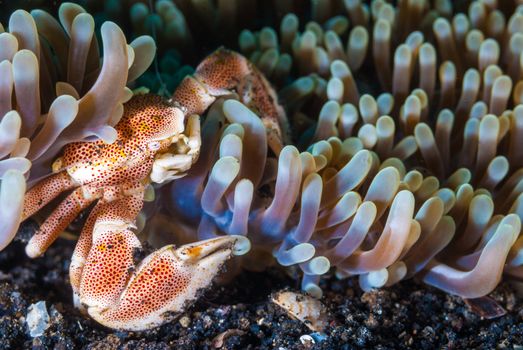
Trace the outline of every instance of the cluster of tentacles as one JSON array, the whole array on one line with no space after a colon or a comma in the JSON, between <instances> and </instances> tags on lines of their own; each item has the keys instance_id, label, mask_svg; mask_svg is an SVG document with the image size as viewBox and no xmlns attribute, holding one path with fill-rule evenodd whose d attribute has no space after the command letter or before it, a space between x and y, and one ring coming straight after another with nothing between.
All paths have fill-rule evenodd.
<instances>
[{"instance_id":1,"label":"cluster of tentacles","mask_svg":"<svg viewBox=\"0 0 523 350\"><path fill-rule=\"evenodd\" d=\"M277 88L278 98L287 113L295 146L287 145L278 155L269 150L266 130L258 115L230 96L217 101L203 118L201 158L186 176L157 191L164 208L146 209L147 223L140 223L150 242L160 244L173 240L182 243L222 235L246 235L252 241L253 251L242 259L246 268L261 269L275 261L284 266L300 266L303 290L320 296L319 278L333 267L339 277L358 276L363 289L389 285L414 276L445 291L469 298L487 295L504 275L523 290L523 236L521 230L523 207L523 5L517 1L457 1L399 0L396 7L384 0L374 0L368 5L360 0L345 0L298 2L283 0L271 4L281 17L279 29L240 30L242 24L255 16L253 3L266 5L267 1L158 0L153 10L139 1L130 6L130 20L136 32L155 34L161 48L176 45L186 57L197 57L199 40L238 33L238 47ZM0 242L5 246L17 229L13 218L22 206L8 206L8 200L22 194L25 188L23 176L33 160L32 177L65 144L95 136L111 142L112 128L121 116L122 105L131 95L125 84L139 76L152 60L153 42L144 36L127 46L123 34L113 22L102 26L104 60L101 66L92 18L77 5L62 6L59 23L43 11L13 13L8 32L0 34L0 116L9 111L0 121L0 131L21 129L0 142ZM171 55L160 58L160 78L176 71ZM105 3L125 5L126 0Z\"/></svg>"},{"instance_id":2,"label":"cluster of tentacles","mask_svg":"<svg viewBox=\"0 0 523 350\"><path fill-rule=\"evenodd\" d=\"M279 33L268 27L256 33L244 30L239 37L240 48L279 88L279 99L288 112L297 146L286 146L277 157L268 150L264 127L255 113L232 99L214 104L202 127L202 155L188 176L171 184L163 193L167 211L153 220L153 232L173 230L180 241L192 241L224 234L248 235L253 244L253 252L243 261L247 268L262 268L275 259L282 266L298 265L303 273L302 289L320 296L319 279L333 267L339 277L358 275L362 288L383 287L414 276L447 292L470 298L484 296L494 289L504 274L519 286L523 279L523 238L520 234L523 215L523 125L522 86L523 8L489 1L471 2L467 13L454 14L450 1L431 9L427 1L401 1L397 8L380 0L367 7L359 1L344 1L349 16L324 17L324 21L307 23L301 32L298 16L289 13L282 20ZM384 93L376 94L376 84L378 80Z\"/></svg>"}]
</instances>

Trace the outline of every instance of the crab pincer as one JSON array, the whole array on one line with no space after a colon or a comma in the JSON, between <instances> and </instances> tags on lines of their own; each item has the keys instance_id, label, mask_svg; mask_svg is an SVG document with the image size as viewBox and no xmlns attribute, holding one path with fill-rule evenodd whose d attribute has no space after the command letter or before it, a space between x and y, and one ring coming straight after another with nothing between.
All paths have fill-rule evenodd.
<instances>
[{"instance_id":1,"label":"crab pincer","mask_svg":"<svg viewBox=\"0 0 523 350\"><path fill-rule=\"evenodd\" d=\"M248 239L242 236L224 236L212 239L182 246L177 249L173 245L166 246L152 253L135 267L131 257L126 262L131 268L121 268L117 271L106 266L114 260L106 250L102 260L96 260L102 255L91 253L84 268L80 289L80 301L90 315L98 322L110 328L138 331L158 326L179 316L191 302L195 301L201 291L208 288L227 260L233 256L245 254L251 248ZM102 272L106 275L110 269L114 271L114 278L120 277L122 281L128 280L126 284L112 284L113 292L108 291L104 283L96 283L93 279L101 281L97 273ZM132 246L123 243L124 247L114 248L116 256L119 250L133 250ZM114 296L110 301L108 295Z\"/></svg>"}]
</instances>

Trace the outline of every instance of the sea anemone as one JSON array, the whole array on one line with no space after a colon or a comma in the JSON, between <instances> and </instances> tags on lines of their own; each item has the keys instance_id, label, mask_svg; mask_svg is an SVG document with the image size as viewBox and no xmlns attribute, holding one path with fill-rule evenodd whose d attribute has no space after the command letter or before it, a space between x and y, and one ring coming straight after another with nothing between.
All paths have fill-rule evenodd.
<instances>
[{"instance_id":1,"label":"sea anemone","mask_svg":"<svg viewBox=\"0 0 523 350\"><path fill-rule=\"evenodd\" d=\"M123 105L133 94L126 85L140 76L152 62L155 52L155 42L148 36L138 37L128 45L122 31L115 23L105 22L100 29L103 46L103 56L101 60L93 19L81 6L71 3L63 3L59 9L59 21L43 10L34 10L29 13L23 10L17 10L10 16L7 31L0 34L0 117L0 175L2 179L0 197L0 251L11 241L17 230L27 181L29 186L38 179L50 173L52 161L64 145L77 141L101 139L107 142L115 142L116 132L113 127L122 115Z\"/></svg>"},{"instance_id":2,"label":"sea anemone","mask_svg":"<svg viewBox=\"0 0 523 350\"><path fill-rule=\"evenodd\" d=\"M333 268L338 277L358 276L362 289L388 286L413 276L447 292L469 298L486 295L496 287L503 275L523 289L523 237L520 230L523 213L523 8L520 2L399 0L396 7L384 0L374 0L368 5L360 0L310 1L308 8L293 0L267 1L158 0L151 9L144 1L92 1L93 7L104 5L106 16L121 16L123 4L129 5L129 15L121 21L131 23L134 33L154 35L162 53L156 72L149 72L139 83L155 84L153 91L173 90L189 69L180 62L194 62L220 43L240 49L274 85L292 127L292 142L277 156L267 148L266 130L256 113L240 103L234 95L217 100L203 119L201 156L187 176L157 190L160 205L149 206L139 222L150 242L158 246L168 241L189 242L224 234L248 235L254 250L241 261L244 268L262 269L271 264L300 267L303 289L320 297L320 277ZM82 103L93 88L108 86L93 82L98 73L89 74L96 40L92 33L92 20L76 4L63 5L59 15L64 31L55 19L41 11L32 11L38 32L45 40L44 49L32 50L37 62L47 60L37 87L47 81L56 86L56 94L41 101L45 111L65 92L74 97L82 122L69 121L46 145L53 152L39 153L6 151L0 163L26 156L33 164L30 177L40 174L35 165L44 164L66 143L95 136L111 141L112 129L130 92L124 88L126 82L135 79L151 62L155 44L146 37L131 46L148 54L140 55L126 49L123 34L110 22L101 27L104 46L112 34L119 44L107 45L103 52L120 56L119 89L111 85L111 97L104 105L103 117ZM70 58L74 23L79 37L90 40L75 52L83 57L78 72L62 71ZM2 186L0 206L11 190L22 194L21 169L5 172L3 183L16 182L17 186ZM11 145L30 145L47 124L42 122L12 138ZM255 10L262 8L273 25L256 30ZM127 78L127 57L135 59ZM17 108L24 130L24 112ZM5 123L16 123L14 113Z\"/></svg>"},{"instance_id":3,"label":"sea anemone","mask_svg":"<svg viewBox=\"0 0 523 350\"><path fill-rule=\"evenodd\" d=\"M523 215L523 108L522 104L523 42L523 13L520 6L478 0L469 4L468 13L454 13L451 2L439 1L432 8L427 1L399 1L397 9L384 1L376 0L369 7L360 1L311 2L312 20L300 28L300 16L290 13L282 18L279 32L267 26L256 33L246 29L239 34L239 47L274 84L291 121L295 146L286 146L277 158L266 149L265 128L254 113L235 100L218 101L209 111L202 128L202 155L187 177L172 183L164 193L168 217L177 227L167 226L164 219L155 218L175 233L180 241L191 241L223 234L244 234L253 241L253 253L243 262L247 268L260 268L274 260L284 266L299 265L303 273L302 289L320 296L319 277L334 267L338 277L358 275L362 289L385 286L414 276L447 292L469 298L484 296L494 289L504 274L518 285L523 277L523 239L520 234ZM341 4L348 15L338 15Z\"/></svg>"}]
</instances>

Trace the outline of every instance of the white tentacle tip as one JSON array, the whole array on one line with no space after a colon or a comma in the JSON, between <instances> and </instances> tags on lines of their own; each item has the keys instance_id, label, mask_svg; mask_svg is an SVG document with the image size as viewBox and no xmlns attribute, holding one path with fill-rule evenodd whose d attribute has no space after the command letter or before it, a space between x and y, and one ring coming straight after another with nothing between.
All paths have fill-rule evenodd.
<instances>
[{"instance_id":1,"label":"white tentacle tip","mask_svg":"<svg viewBox=\"0 0 523 350\"><path fill-rule=\"evenodd\" d=\"M251 247L251 243L249 239L247 237L243 236L236 236L236 240L233 247L233 255L238 256L244 255L250 251Z\"/></svg>"},{"instance_id":2,"label":"white tentacle tip","mask_svg":"<svg viewBox=\"0 0 523 350\"><path fill-rule=\"evenodd\" d=\"M32 258L36 258L40 256L42 253L38 247L30 242L29 242L25 249L25 251L28 257Z\"/></svg>"}]
</instances>

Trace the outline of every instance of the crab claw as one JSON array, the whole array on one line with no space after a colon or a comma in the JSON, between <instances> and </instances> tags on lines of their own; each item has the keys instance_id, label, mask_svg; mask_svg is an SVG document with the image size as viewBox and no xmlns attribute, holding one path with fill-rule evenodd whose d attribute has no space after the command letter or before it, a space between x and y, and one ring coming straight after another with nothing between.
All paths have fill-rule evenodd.
<instances>
[{"instance_id":1,"label":"crab claw","mask_svg":"<svg viewBox=\"0 0 523 350\"><path fill-rule=\"evenodd\" d=\"M177 317L186 308L188 304L196 299L200 291L210 286L213 279L219 272L226 261L232 256L245 254L250 248L250 243L248 239L242 236L223 236L182 246L177 249L172 245L164 247L154 252L144 259L135 270L117 301L108 306L103 303L91 303L80 296L82 303L87 306L87 312L98 322L110 328L135 331L148 329L162 324Z\"/></svg>"},{"instance_id":2,"label":"crab claw","mask_svg":"<svg viewBox=\"0 0 523 350\"><path fill-rule=\"evenodd\" d=\"M193 76L186 76L173 95L173 100L180 105L187 115L196 114L201 116L219 96L228 95L234 92L238 94L241 102L251 109L258 112L267 131L268 141L270 147L277 156L280 152L284 145L290 141L289 124L284 110L277 102L278 98L273 88L260 71L244 57L236 52L220 48L203 60L198 66Z\"/></svg>"}]
</instances>

